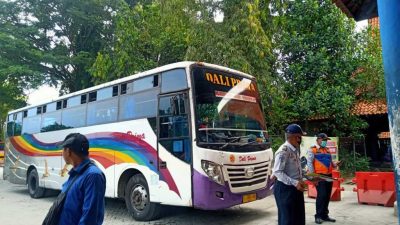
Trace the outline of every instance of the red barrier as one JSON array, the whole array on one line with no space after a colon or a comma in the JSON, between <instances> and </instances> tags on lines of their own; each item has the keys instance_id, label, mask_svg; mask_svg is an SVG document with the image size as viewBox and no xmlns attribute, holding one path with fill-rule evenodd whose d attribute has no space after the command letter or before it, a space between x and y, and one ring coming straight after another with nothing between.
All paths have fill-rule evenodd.
<instances>
[{"instance_id":1,"label":"red barrier","mask_svg":"<svg viewBox=\"0 0 400 225\"><path fill-rule=\"evenodd\" d=\"M340 172L335 170L333 170L332 177L338 179L333 181L333 185L331 195L330 201L340 201L341 199L341 191L344 191L344 188L340 186L341 184L344 180L343 178L340 178ZM311 182L309 181L305 182L308 184L308 197L311 198L316 198L317 196L317 191L315 185Z\"/></svg>"},{"instance_id":2,"label":"red barrier","mask_svg":"<svg viewBox=\"0 0 400 225\"><path fill-rule=\"evenodd\" d=\"M393 207L396 199L395 183L394 178L394 172L356 172L356 176L353 180L356 184L357 187L352 190L357 193L358 201L359 204L365 204L380 205L388 207Z\"/></svg>"}]
</instances>

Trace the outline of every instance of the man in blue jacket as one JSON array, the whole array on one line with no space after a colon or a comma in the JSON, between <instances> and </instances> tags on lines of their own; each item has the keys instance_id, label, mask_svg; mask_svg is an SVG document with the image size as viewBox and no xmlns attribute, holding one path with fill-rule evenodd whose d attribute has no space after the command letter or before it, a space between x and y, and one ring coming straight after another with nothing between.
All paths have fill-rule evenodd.
<instances>
[{"instance_id":1,"label":"man in blue jacket","mask_svg":"<svg viewBox=\"0 0 400 225\"><path fill-rule=\"evenodd\" d=\"M65 201L61 215L59 225L102 225L104 217L106 180L104 175L100 169L89 160L89 143L87 139L84 135L77 133L70 133L65 139L61 145L63 148L63 158L67 164L71 164L73 168L69 173L69 180L63 184L62 190L64 193L75 177L78 176L66 195Z\"/></svg>"}]
</instances>

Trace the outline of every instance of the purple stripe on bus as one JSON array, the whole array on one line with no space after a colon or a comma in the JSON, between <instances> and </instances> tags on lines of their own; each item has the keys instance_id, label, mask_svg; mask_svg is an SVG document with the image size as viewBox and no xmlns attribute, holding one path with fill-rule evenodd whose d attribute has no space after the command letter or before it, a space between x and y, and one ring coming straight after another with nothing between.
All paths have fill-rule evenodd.
<instances>
[{"instance_id":1,"label":"purple stripe on bus","mask_svg":"<svg viewBox=\"0 0 400 225\"><path fill-rule=\"evenodd\" d=\"M194 170L193 183L193 205L195 208L207 210L217 210L231 207L237 205L242 204L243 196L244 194L255 193L257 194L257 199L261 199L267 196L272 194L272 190L269 189L270 183L269 181L266 188L250 192L237 194L238 193L232 193L227 182L222 186L212 181L207 177ZM223 199L216 196L216 192L223 192Z\"/></svg>"}]
</instances>

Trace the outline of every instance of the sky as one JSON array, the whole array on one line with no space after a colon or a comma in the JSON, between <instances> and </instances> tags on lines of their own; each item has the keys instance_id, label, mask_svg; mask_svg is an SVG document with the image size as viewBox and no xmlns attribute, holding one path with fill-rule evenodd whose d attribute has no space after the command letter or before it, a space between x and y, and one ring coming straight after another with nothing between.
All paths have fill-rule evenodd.
<instances>
[{"instance_id":1,"label":"sky","mask_svg":"<svg viewBox=\"0 0 400 225\"><path fill-rule=\"evenodd\" d=\"M59 89L45 85L42 86L35 90L29 90L27 91L28 99L28 104L33 105L51 101L53 99L59 96ZM356 30L358 31L367 26L368 24L367 19L363 21L357 22L357 25ZM224 19L222 18L224 17L220 18L216 18L217 21Z\"/></svg>"},{"instance_id":2,"label":"sky","mask_svg":"<svg viewBox=\"0 0 400 225\"><path fill-rule=\"evenodd\" d=\"M51 100L56 98L59 96L59 92L57 88L51 87L47 85L44 85L35 90L29 90L27 91L28 99L28 104L33 105L51 101Z\"/></svg>"}]
</instances>

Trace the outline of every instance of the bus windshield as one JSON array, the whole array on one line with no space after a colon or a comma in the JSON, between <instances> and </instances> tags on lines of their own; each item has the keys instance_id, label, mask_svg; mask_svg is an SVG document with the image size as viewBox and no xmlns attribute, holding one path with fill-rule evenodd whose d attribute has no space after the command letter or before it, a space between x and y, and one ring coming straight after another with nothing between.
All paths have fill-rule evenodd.
<instances>
[{"instance_id":1,"label":"bus windshield","mask_svg":"<svg viewBox=\"0 0 400 225\"><path fill-rule=\"evenodd\" d=\"M197 146L224 151L239 152L261 151L269 148L269 142L267 137L265 120L260 101L260 97L258 91L255 81L249 78L208 68L200 67L194 67L192 71L195 89L196 133L197 131Z\"/></svg>"}]
</instances>

